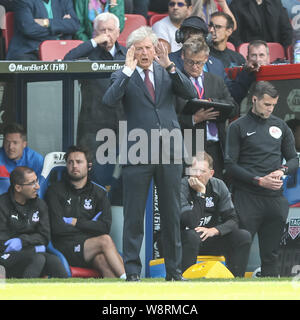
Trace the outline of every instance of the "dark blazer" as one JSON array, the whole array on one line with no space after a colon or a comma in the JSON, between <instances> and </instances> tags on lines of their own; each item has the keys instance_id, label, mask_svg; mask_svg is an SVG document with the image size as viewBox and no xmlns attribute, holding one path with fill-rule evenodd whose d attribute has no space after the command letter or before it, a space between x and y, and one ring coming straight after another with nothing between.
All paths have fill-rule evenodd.
<instances>
[{"instance_id":1,"label":"dark blazer","mask_svg":"<svg viewBox=\"0 0 300 320\"><path fill-rule=\"evenodd\" d=\"M249 89L245 83L244 79L238 79L242 81L233 81L228 77L223 64L222 61L210 55L206 64L207 72L213 74L222 78L227 86L231 95L235 100L238 104L243 99L247 92L245 88ZM182 56L182 49L175 52L171 52L169 55L170 60L174 62L177 68L179 68L182 72L184 69Z\"/></svg>"},{"instance_id":2,"label":"dark blazer","mask_svg":"<svg viewBox=\"0 0 300 320\"><path fill-rule=\"evenodd\" d=\"M40 43L45 40L64 39L72 39L72 37L80 27L79 21L75 13L72 0L52 0L53 19L50 19L50 24L48 28L41 26L34 21L34 19L39 18L44 19L48 18L48 14L42 0L19 0L15 2L14 35L10 43L6 59L11 60L15 59L26 53L30 53L38 50ZM67 14L71 15L71 19L62 19Z\"/></svg>"},{"instance_id":3,"label":"dark blazer","mask_svg":"<svg viewBox=\"0 0 300 320\"><path fill-rule=\"evenodd\" d=\"M210 99L211 101L228 103L234 106L232 113L228 117L227 119L230 119L236 116L238 112L238 106L230 94L229 91L224 82L221 78L213 74L208 72L204 72L204 84L203 82L204 89L204 93L205 99ZM182 129L192 129L194 132L194 137L196 129L204 129L205 135L205 142L206 140L206 122L202 122L197 124L193 127L192 119L192 115L184 115L181 113L187 101L180 99L177 100L176 110L179 116L179 121ZM224 151L226 137L225 132L225 123L226 119L223 118L222 121L216 121L217 123L220 144L223 151ZM193 153L195 153L195 139L193 139Z\"/></svg>"},{"instance_id":4,"label":"dark blazer","mask_svg":"<svg viewBox=\"0 0 300 320\"><path fill-rule=\"evenodd\" d=\"M116 49L116 53L114 57L107 51L102 47L98 46L95 49L93 46L91 40L87 40L81 44L77 47L71 50L65 55L64 60L89 59L87 60L125 60L127 49L124 47L118 44L118 42L115 43Z\"/></svg>"},{"instance_id":5,"label":"dark blazer","mask_svg":"<svg viewBox=\"0 0 300 320\"><path fill-rule=\"evenodd\" d=\"M155 90L156 102L153 101L144 83L136 69L130 78L120 70L112 74L112 83L106 92L103 98L103 103L109 106L114 106L116 102L122 100L127 123L128 132L133 129L140 128L146 131L148 139L148 146L150 149L151 143L150 139L151 135L151 129L166 129L170 131L175 128L180 129L175 109L174 95L178 95L185 99L192 99L197 97L197 92L190 80L180 71L176 67L176 72L172 75L154 61L153 64L154 68ZM128 142L127 149L129 149L134 142ZM170 160L174 155L174 150L171 149ZM150 158L150 152L148 154Z\"/></svg>"},{"instance_id":6,"label":"dark blazer","mask_svg":"<svg viewBox=\"0 0 300 320\"><path fill-rule=\"evenodd\" d=\"M237 30L232 34L230 41L234 43L237 46L244 42L248 42L259 39L269 42L279 42L285 47L289 46L292 42L293 34L293 30L286 10L283 6L280 0L264 0L265 6L265 21L268 27L271 38L267 39L263 31L261 17L256 7L255 0L233 0L230 6L230 8L236 19L237 23Z\"/></svg>"}]
</instances>

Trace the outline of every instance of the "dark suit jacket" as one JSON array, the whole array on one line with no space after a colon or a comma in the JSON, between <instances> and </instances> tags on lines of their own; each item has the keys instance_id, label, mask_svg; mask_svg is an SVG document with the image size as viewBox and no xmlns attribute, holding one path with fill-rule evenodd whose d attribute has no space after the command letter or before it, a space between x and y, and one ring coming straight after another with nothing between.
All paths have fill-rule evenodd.
<instances>
[{"instance_id":1,"label":"dark suit jacket","mask_svg":"<svg viewBox=\"0 0 300 320\"><path fill-rule=\"evenodd\" d=\"M151 129L166 129L170 131L174 129L180 129L175 109L175 95L181 96L185 99L192 99L197 97L197 92L190 80L181 72L177 68L174 74L169 73L155 62L153 62L154 70L155 92L156 99L154 103L144 83L136 69L130 78L120 70L112 74L112 83L106 92L103 98L103 102L107 105L114 106L116 102L122 100L127 123L127 127L128 131L138 128L142 129L147 133L148 145L148 151L150 151L151 143ZM170 159L173 159L175 152L171 143L170 155ZM135 142L128 142L126 152ZM148 163L150 163L150 152L148 152ZM181 146L176 146L182 150L182 143Z\"/></svg>"},{"instance_id":2,"label":"dark suit jacket","mask_svg":"<svg viewBox=\"0 0 300 320\"><path fill-rule=\"evenodd\" d=\"M64 60L89 59L87 60L125 60L127 49L124 47L118 44L118 42L115 43L116 49L116 53L114 57L107 51L102 47L98 46L95 49L89 39L81 44L77 47L71 50L65 55Z\"/></svg>"},{"instance_id":3,"label":"dark suit jacket","mask_svg":"<svg viewBox=\"0 0 300 320\"><path fill-rule=\"evenodd\" d=\"M124 118L123 111L120 103L114 108L109 108L103 105L102 102L103 96L110 84L110 77L104 78L94 79L86 79L80 80L81 87L82 101L80 113L78 121L77 138L78 143L89 145L92 151L96 150L95 139L96 134L99 129L106 128L113 129L116 133L118 130L118 121ZM102 47L98 46L95 49L89 39L72 50L63 59L67 60L86 59L94 61L113 60L125 60L127 49L116 42L116 52L114 57Z\"/></svg>"},{"instance_id":4,"label":"dark suit jacket","mask_svg":"<svg viewBox=\"0 0 300 320\"><path fill-rule=\"evenodd\" d=\"M219 77L213 74L208 72L204 72L204 93L205 99L211 99L211 101L228 103L234 106L232 113L228 117L227 119L230 119L237 115L238 111L238 106L230 94L228 89L223 80ZM183 115L182 112L187 101L181 99L177 99L176 110L179 116L179 120L182 130L187 129L192 129L194 132L193 136L195 136L196 129L204 129L205 135L205 142L206 140L206 122L202 122L197 124L193 127L192 116L190 115ZM216 121L218 129L219 140L223 151L224 149L226 136L225 135L225 123L226 119L223 118L222 121ZM193 139L193 153L195 153L195 139Z\"/></svg>"},{"instance_id":5,"label":"dark suit jacket","mask_svg":"<svg viewBox=\"0 0 300 320\"><path fill-rule=\"evenodd\" d=\"M8 60L12 60L26 53L37 51L41 42L45 40L61 38L62 39L71 39L72 37L80 27L79 21L75 13L72 0L52 0L53 19L50 19L50 23L49 28L43 27L36 23L34 19L39 18L43 19L48 18L48 14L42 0L19 0L15 2L14 35L10 43L6 59ZM62 19L67 14L71 15L71 19Z\"/></svg>"},{"instance_id":6,"label":"dark suit jacket","mask_svg":"<svg viewBox=\"0 0 300 320\"><path fill-rule=\"evenodd\" d=\"M266 8L265 11L265 21L268 27L271 38L267 39L263 32L261 16L260 15L256 8L255 0L233 0L230 6L230 8L236 19L237 23L237 29L230 38L230 41L234 43L237 46L244 42L248 42L259 39L269 42L279 42L285 47L289 46L292 42L293 34L293 30L286 10L283 6L280 0L264 0Z\"/></svg>"},{"instance_id":7,"label":"dark suit jacket","mask_svg":"<svg viewBox=\"0 0 300 320\"><path fill-rule=\"evenodd\" d=\"M247 92L248 86L247 82L244 78L240 78L239 81L232 80L228 77L223 64L220 60L210 55L206 64L207 72L213 74L222 78L227 86L231 95L238 104L245 96ZM181 57L182 53L182 49L175 52L171 52L169 55L170 60L174 62L176 66L182 71L184 70L183 61Z\"/></svg>"}]
</instances>

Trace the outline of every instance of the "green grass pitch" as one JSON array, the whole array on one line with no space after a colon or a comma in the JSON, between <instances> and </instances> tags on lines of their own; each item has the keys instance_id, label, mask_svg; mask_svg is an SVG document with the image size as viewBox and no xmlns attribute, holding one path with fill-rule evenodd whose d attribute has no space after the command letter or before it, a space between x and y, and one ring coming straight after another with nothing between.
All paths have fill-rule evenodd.
<instances>
[{"instance_id":1,"label":"green grass pitch","mask_svg":"<svg viewBox=\"0 0 300 320\"><path fill-rule=\"evenodd\" d=\"M5 280L0 283L0 299L3 300L288 300L300 300L300 281L294 278L276 279L246 279L232 279L228 280L206 279L202 279L183 282L165 282L164 279L144 279L139 283L129 283L120 280L96 279L71 279L49 279L17 280L11 279Z\"/></svg>"}]
</instances>

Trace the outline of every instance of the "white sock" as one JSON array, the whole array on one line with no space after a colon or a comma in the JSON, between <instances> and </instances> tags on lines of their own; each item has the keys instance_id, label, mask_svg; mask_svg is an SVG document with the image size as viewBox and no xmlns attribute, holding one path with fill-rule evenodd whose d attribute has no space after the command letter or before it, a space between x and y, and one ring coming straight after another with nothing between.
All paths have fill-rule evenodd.
<instances>
[{"instance_id":1,"label":"white sock","mask_svg":"<svg viewBox=\"0 0 300 320\"><path fill-rule=\"evenodd\" d=\"M120 277L120 279L122 279L126 280L126 273L123 273Z\"/></svg>"}]
</instances>

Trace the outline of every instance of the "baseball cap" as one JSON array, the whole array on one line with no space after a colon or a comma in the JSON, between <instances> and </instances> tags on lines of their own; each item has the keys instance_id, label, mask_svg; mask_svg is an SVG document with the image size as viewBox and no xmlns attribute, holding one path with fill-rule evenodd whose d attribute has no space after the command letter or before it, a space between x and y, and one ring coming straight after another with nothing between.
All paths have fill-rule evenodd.
<instances>
[{"instance_id":1,"label":"baseball cap","mask_svg":"<svg viewBox=\"0 0 300 320\"><path fill-rule=\"evenodd\" d=\"M208 32L208 28L206 23L201 17L197 16L190 16L183 21L180 27L181 31L184 28L193 28L199 30L200 30L205 34L209 33Z\"/></svg>"}]
</instances>

